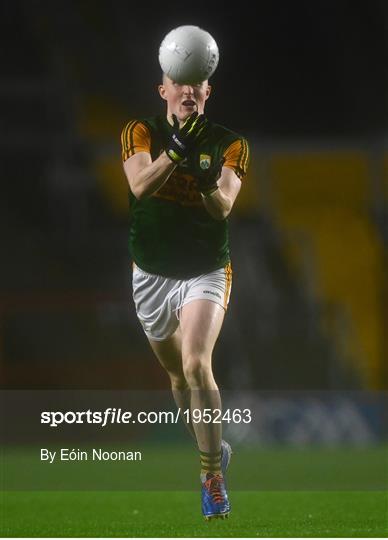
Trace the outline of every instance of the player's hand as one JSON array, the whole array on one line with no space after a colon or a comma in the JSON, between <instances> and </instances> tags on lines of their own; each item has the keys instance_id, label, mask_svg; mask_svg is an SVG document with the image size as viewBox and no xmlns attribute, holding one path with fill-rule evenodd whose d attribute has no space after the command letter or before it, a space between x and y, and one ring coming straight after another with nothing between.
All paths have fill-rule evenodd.
<instances>
[{"instance_id":1,"label":"player's hand","mask_svg":"<svg viewBox=\"0 0 388 540\"><path fill-rule=\"evenodd\" d=\"M212 165L206 170L201 170L197 175L197 180L198 188L202 195L206 197L217 190L218 188L217 182L221 175L223 163L225 162L225 158L223 156L219 161Z\"/></svg>"},{"instance_id":2,"label":"player's hand","mask_svg":"<svg viewBox=\"0 0 388 540\"><path fill-rule=\"evenodd\" d=\"M173 114L172 116L174 124L174 131L167 147L166 152L170 159L175 163L179 163L184 160L201 138L208 123L208 121L204 114L199 115L196 111L186 119L186 120L181 128L179 128L179 123L176 116Z\"/></svg>"}]
</instances>

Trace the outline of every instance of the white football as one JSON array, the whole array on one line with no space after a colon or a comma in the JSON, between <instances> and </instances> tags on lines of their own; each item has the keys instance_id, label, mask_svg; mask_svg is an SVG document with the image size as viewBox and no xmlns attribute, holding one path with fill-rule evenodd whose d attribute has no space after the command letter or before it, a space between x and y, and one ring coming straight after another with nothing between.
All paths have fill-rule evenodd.
<instances>
[{"instance_id":1,"label":"white football","mask_svg":"<svg viewBox=\"0 0 388 540\"><path fill-rule=\"evenodd\" d=\"M159 62L163 72L171 79L179 84L196 84L208 79L215 71L217 67L219 59L219 52L217 44L210 34L197 26L186 25L175 28L167 34L160 45L159 54Z\"/></svg>"}]
</instances>

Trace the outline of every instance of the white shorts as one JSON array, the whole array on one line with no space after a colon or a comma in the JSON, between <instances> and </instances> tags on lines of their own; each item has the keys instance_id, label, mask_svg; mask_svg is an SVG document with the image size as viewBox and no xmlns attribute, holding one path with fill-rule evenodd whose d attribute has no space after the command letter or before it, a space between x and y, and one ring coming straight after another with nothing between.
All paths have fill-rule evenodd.
<instances>
[{"instance_id":1,"label":"white shorts","mask_svg":"<svg viewBox=\"0 0 388 540\"><path fill-rule=\"evenodd\" d=\"M162 341L170 337L178 327L181 307L194 300L204 299L212 301L220 305L226 310L231 292L232 272L230 263L224 268L189 279L181 280L168 278L148 273L133 264L133 297L137 315L148 338L157 341Z\"/></svg>"}]
</instances>

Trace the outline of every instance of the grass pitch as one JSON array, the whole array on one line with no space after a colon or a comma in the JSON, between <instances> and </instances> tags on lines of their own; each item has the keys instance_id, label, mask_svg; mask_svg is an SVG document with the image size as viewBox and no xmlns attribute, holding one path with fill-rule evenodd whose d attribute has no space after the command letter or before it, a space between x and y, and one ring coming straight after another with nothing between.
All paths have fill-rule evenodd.
<instances>
[{"instance_id":1,"label":"grass pitch","mask_svg":"<svg viewBox=\"0 0 388 540\"><path fill-rule=\"evenodd\" d=\"M4 537L247 537L386 537L388 532L388 504L387 493L381 492L231 492L232 510L229 520L205 522L200 513L199 492L143 492L6 492L2 494L2 509L0 534Z\"/></svg>"},{"instance_id":2,"label":"grass pitch","mask_svg":"<svg viewBox=\"0 0 388 540\"><path fill-rule=\"evenodd\" d=\"M228 476L228 483L232 509L229 519L205 522L201 514L198 472L198 456L191 447L165 446L144 446L144 461L129 464L125 462L103 463L83 462L44 464L40 462L38 449L21 447L3 449L1 454L0 537L388 537L388 501L387 488L388 454L386 445L370 448L307 449L284 448L235 448Z\"/></svg>"}]
</instances>

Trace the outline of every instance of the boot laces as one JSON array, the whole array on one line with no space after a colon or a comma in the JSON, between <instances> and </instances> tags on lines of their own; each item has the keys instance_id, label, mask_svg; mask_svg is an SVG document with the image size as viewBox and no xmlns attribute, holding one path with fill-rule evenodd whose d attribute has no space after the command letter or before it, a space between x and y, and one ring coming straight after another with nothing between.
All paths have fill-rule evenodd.
<instances>
[{"instance_id":1,"label":"boot laces","mask_svg":"<svg viewBox=\"0 0 388 540\"><path fill-rule=\"evenodd\" d=\"M224 503L224 498L222 494L223 481L223 477L219 475L208 475L209 477L205 482L205 488L209 491L212 498L215 503L220 504Z\"/></svg>"}]
</instances>

